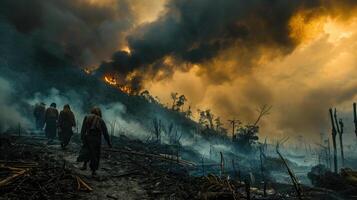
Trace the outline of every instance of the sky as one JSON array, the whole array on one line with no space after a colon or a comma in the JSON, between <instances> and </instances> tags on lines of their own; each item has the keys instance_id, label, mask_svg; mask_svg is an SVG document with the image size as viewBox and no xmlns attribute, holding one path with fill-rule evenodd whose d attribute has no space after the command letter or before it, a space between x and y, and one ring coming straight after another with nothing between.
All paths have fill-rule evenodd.
<instances>
[{"instance_id":1,"label":"sky","mask_svg":"<svg viewBox=\"0 0 357 200\"><path fill-rule=\"evenodd\" d=\"M228 119L236 118L247 124L254 122L258 114L256 109L265 104L272 105L271 113L260 122L261 136L280 137L287 135L293 138L300 135L318 140L321 132L329 134L330 130L328 111L329 107L336 107L339 114L346 124L346 137L354 138L352 119L352 104L357 98L357 21L356 2L352 0L254 0L250 1L238 0L89 0L35 0L27 6L26 0L5 0L0 3L0 7L8 9L1 11L0 19L4 19L22 34L58 44L68 60L78 67L92 70L98 78L106 75L115 76L120 84L125 85L138 91L148 89L153 96L158 96L162 103L171 104L170 93L177 92L186 96L188 100L186 107L191 106L195 115L197 109L209 109L228 126Z\"/></svg>"},{"instance_id":2,"label":"sky","mask_svg":"<svg viewBox=\"0 0 357 200\"><path fill-rule=\"evenodd\" d=\"M352 18L346 21L326 17L317 22L310 22L318 24L306 26L320 26L311 28L314 35L308 38L287 55L266 58L261 58L254 67L248 70L236 68L236 60L234 50L226 53L212 63L207 63L214 68L220 66L215 73L219 76L227 76L228 80L216 83L204 72L198 67L193 67L189 72L176 72L171 79L157 82L148 80L149 89L152 93L162 98L166 102L171 100L166 90L175 91L187 95L191 104L198 108L211 109L217 115L222 116L226 119L238 118L247 123L253 123L257 116L256 108L265 104L272 105L271 115L264 118L261 130L267 135L294 135L308 135L318 139L320 132L330 133L330 126L328 112L329 107L336 107L346 122L347 134L353 134L352 123L352 102L357 100L357 80L356 45L357 18Z\"/></svg>"},{"instance_id":3,"label":"sky","mask_svg":"<svg viewBox=\"0 0 357 200\"><path fill-rule=\"evenodd\" d=\"M357 98L357 57L355 53L357 49L357 16L344 16L343 9L330 13L324 13L310 18L303 11L295 13L289 20L289 37L299 41L295 48L286 54L275 54L275 48L260 49L263 53L254 60L254 64L247 69L241 63L239 55L240 47L235 45L226 50L209 62L196 65L187 71L175 71L171 78L158 81L147 80L145 84L146 88L165 102L171 102L169 92L173 91L188 96L189 104L198 109L211 109L216 116L221 116L228 127L228 119L237 118L246 123L253 123L258 115L257 110L261 105L268 104L273 106L269 116L265 117L261 124L261 131L263 136L271 136L282 137L286 135L292 138L302 135L318 140L321 133L330 134L331 130L328 112L329 107L336 107L346 125L346 135L354 139L353 127L352 104Z\"/></svg>"}]
</instances>

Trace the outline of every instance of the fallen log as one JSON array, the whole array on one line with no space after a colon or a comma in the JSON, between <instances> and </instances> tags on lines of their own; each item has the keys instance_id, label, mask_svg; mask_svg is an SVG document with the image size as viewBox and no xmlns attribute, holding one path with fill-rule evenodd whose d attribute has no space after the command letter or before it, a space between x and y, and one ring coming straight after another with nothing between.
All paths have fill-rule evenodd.
<instances>
[{"instance_id":1,"label":"fallen log","mask_svg":"<svg viewBox=\"0 0 357 200\"><path fill-rule=\"evenodd\" d=\"M27 169L23 169L10 167L0 167L0 169L10 170L12 173L12 175L8 177L1 181L0 182L0 187L2 187L9 184L10 183L17 178L23 175L28 171Z\"/></svg>"},{"instance_id":2,"label":"fallen log","mask_svg":"<svg viewBox=\"0 0 357 200\"><path fill-rule=\"evenodd\" d=\"M115 149L104 149L104 151L111 152L116 152L120 153L131 154L141 156L154 158L162 160L171 162L175 162L182 165L192 166L196 166L196 164L189 161L184 160L180 159L174 158L174 156L170 157L165 156L166 154L165 155L157 154L144 153L140 152L131 151Z\"/></svg>"},{"instance_id":3,"label":"fallen log","mask_svg":"<svg viewBox=\"0 0 357 200\"><path fill-rule=\"evenodd\" d=\"M282 155L279 151L279 146L281 143L281 141L277 143L276 148L276 152L279 156L287 170L293 184L295 190L297 194L299 200L302 200L302 189L299 182L293 172L288 165L286 161Z\"/></svg>"},{"instance_id":4,"label":"fallen log","mask_svg":"<svg viewBox=\"0 0 357 200\"><path fill-rule=\"evenodd\" d=\"M12 161L0 160L0 166L9 166L17 168L33 168L38 166L38 163L34 162L30 162L16 161Z\"/></svg>"},{"instance_id":5,"label":"fallen log","mask_svg":"<svg viewBox=\"0 0 357 200\"><path fill-rule=\"evenodd\" d=\"M117 200L118 198L111 195L107 194L107 196L110 200L111 199Z\"/></svg>"}]
</instances>

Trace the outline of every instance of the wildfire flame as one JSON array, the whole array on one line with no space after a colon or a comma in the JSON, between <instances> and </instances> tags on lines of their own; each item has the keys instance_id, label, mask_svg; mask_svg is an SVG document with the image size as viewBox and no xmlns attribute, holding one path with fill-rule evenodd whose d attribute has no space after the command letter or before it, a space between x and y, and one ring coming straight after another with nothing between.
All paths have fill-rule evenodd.
<instances>
[{"instance_id":1,"label":"wildfire flame","mask_svg":"<svg viewBox=\"0 0 357 200\"><path fill-rule=\"evenodd\" d=\"M104 79L105 82L111 85L117 86L117 82L115 78L113 77L105 76Z\"/></svg>"},{"instance_id":2,"label":"wildfire flame","mask_svg":"<svg viewBox=\"0 0 357 200\"><path fill-rule=\"evenodd\" d=\"M125 85L120 85L115 77L111 76L104 76L104 81L108 84L114 86L123 92L131 95L132 93L133 95L133 91L129 86Z\"/></svg>"},{"instance_id":3,"label":"wildfire flame","mask_svg":"<svg viewBox=\"0 0 357 200\"><path fill-rule=\"evenodd\" d=\"M123 92L124 92L128 94L132 94L133 92L133 90L128 86L120 86L119 89Z\"/></svg>"}]
</instances>

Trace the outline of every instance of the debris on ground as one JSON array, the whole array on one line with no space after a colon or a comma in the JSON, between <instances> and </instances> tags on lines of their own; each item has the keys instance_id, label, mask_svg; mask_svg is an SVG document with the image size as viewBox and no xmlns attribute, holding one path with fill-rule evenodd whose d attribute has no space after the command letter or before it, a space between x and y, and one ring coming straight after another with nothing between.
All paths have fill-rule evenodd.
<instances>
[{"instance_id":1,"label":"debris on ground","mask_svg":"<svg viewBox=\"0 0 357 200\"><path fill-rule=\"evenodd\" d=\"M208 173L204 176L192 176L189 171L196 168L200 165L168 152L158 144L150 144L137 140L132 140L124 136L113 138L114 149L102 148L102 155L101 166L97 177L92 177L89 171L83 171L79 170L81 163L75 162L80 148L78 138L74 137L72 143L66 150L62 150L59 144L48 145L45 137L21 136L8 136L1 138L0 149L1 149L0 160L0 199L122 199L124 195L126 199L230 199L234 200L243 199L262 199L266 200L293 199L298 199L292 186L275 183L268 183L265 191L261 188L254 186L248 179L232 177L222 172L218 175ZM330 194L320 190L308 188L304 188L303 199L327 199L332 199Z\"/></svg>"}]
</instances>

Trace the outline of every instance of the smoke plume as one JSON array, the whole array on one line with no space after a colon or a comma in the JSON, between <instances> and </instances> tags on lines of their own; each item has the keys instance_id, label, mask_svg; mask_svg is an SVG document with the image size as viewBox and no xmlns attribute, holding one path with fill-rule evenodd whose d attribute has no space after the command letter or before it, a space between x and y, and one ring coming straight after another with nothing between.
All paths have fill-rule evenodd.
<instances>
[{"instance_id":1,"label":"smoke plume","mask_svg":"<svg viewBox=\"0 0 357 200\"><path fill-rule=\"evenodd\" d=\"M171 77L172 73L178 70L187 71L195 64L200 64L206 67L218 56L223 52L232 47L236 48L235 56L241 61L238 67L245 68L254 66L263 55L265 49L272 49L271 56L285 55L293 51L300 41L292 37L289 24L292 17L299 11L307 11L309 16L306 20L324 12L333 13L334 10L357 5L353 1L315 0L296 0L290 1L278 0L274 1L260 0L251 1L231 0L219 2L212 0L172 0L167 3L165 13L159 17L156 21L139 26L127 37L130 52L124 51L119 51L113 54L111 61L102 63L97 74L116 74L121 78L129 76L139 79L131 83L132 78L126 81L135 88L142 89L142 79L152 79L163 74L167 77ZM182 64L166 62L170 58ZM209 69L204 72L216 71L213 69Z\"/></svg>"},{"instance_id":2,"label":"smoke plume","mask_svg":"<svg viewBox=\"0 0 357 200\"><path fill-rule=\"evenodd\" d=\"M130 29L135 24L136 18L133 13L132 4L127 0L107 1L73 0L55 1L57 0L35 0L30 2L25 0L11 1L13 0L4 0L0 2L0 17L4 19L14 26L18 32L42 39L37 42L52 43L56 43L64 52L65 58L69 60L74 64L84 67L90 66L98 63L103 60L108 59L112 53L125 44L124 37L124 33Z\"/></svg>"},{"instance_id":3,"label":"smoke plume","mask_svg":"<svg viewBox=\"0 0 357 200\"><path fill-rule=\"evenodd\" d=\"M250 1L236 0L215 1L211 0L168 0L161 12L148 20L144 20L152 10L145 11L147 3L137 0L34 0L30 2L25 0L1 0L0 5L0 72L5 84L1 89L1 104L15 113L23 107L12 103L12 99L47 99L34 94L46 94L50 96L54 88L59 91L58 96L65 95L70 97L65 101L78 102L77 112L83 112L95 104L108 105L121 99L123 105L128 106L132 100L114 90L95 79L107 74L118 76L120 84L128 85L134 90L139 91L146 87L161 98L173 91L186 95L195 108L210 108L218 115L228 118L238 116L248 123L256 117L255 109L259 104L273 104L273 114L269 117L270 123L262 121L262 130L272 134L299 134L305 132L313 132L326 131L328 122L325 111L332 106L337 105L346 117L351 101L356 97L355 56L350 52L355 52L356 30L355 14L357 1L348 0L254 0ZM142 116L148 118L147 110L151 109L128 107L125 112L116 108L116 115ZM94 76L87 76L80 68L98 66ZM13 117L12 125L24 120L18 115ZM1 124L6 124L7 116L0 115ZM332 24L344 24L350 28L341 28ZM76 95L69 95L73 90ZM155 4L163 4L160 0ZM172 102L169 98L164 102Z\"/></svg>"}]
</instances>

